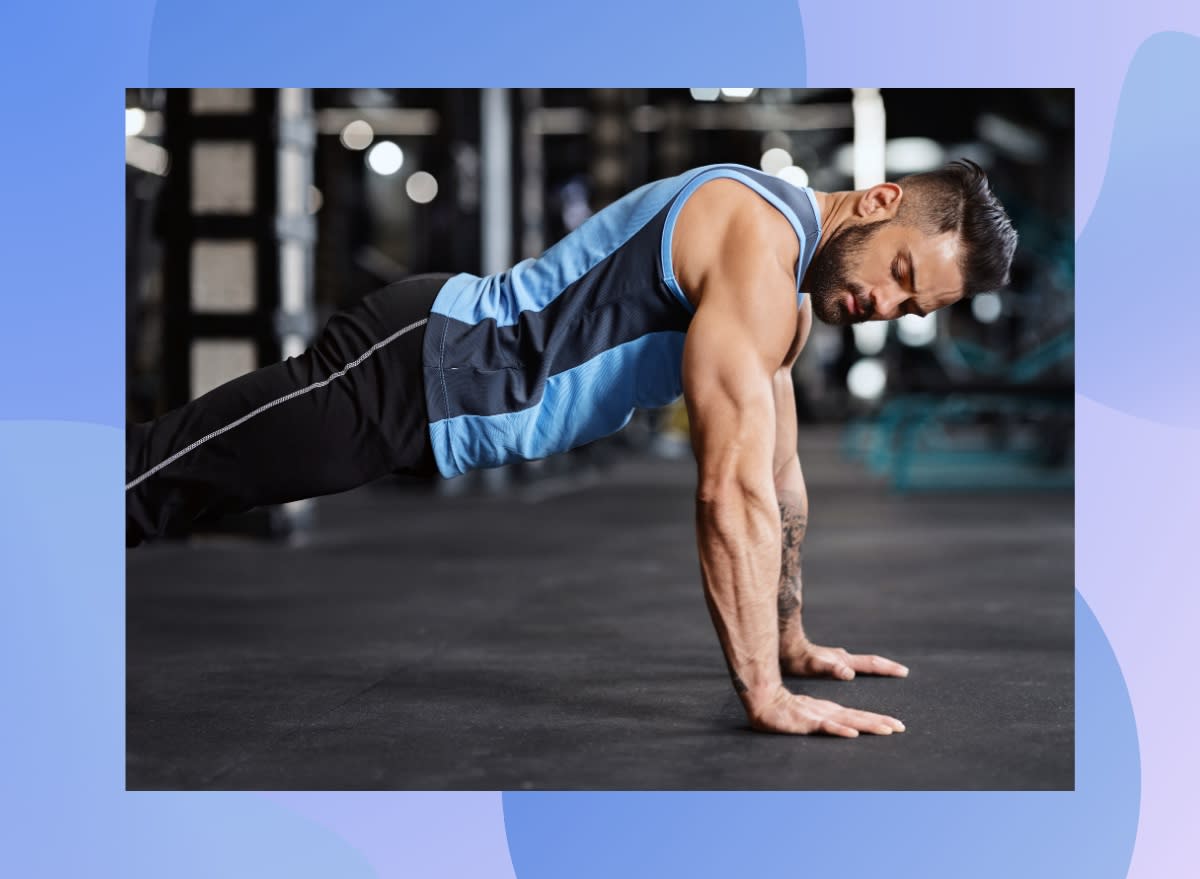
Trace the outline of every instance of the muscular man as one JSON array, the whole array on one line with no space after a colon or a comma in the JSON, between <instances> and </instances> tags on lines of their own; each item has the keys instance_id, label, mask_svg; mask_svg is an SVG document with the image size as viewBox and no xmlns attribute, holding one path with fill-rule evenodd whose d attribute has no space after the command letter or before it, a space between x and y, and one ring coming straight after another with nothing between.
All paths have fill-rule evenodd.
<instances>
[{"instance_id":1,"label":"muscular man","mask_svg":"<svg viewBox=\"0 0 1200 879\"><path fill-rule=\"evenodd\" d=\"M908 670L891 660L813 645L801 626L800 554L809 510L797 445L791 367L808 338L813 317L837 325L929 313L971 293L1005 284L1017 234L978 166L962 161L940 170L853 192L817 193L740 165L711 165L641 187L604 209L541 256L495 276L427 275L391 285L332 318L306 353L241 377L152 422L129 427L127 438L127 543L186 532L194 522L266 504L346 490L390 472L451 475L561 452L621 429L636 408L663 405L684 394L698 471L696 530L706 599L737 691L754 729L784 733L885 734L905 729L896 719L790 693L781 674L849 679L860 673L904 677Z\"/></svg>"}]
</instances>

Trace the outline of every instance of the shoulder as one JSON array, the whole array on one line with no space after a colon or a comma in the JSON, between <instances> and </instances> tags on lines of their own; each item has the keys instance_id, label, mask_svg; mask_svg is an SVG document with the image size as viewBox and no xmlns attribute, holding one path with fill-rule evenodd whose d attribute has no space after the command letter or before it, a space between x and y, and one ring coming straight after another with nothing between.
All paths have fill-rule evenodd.
<instances>
[{"instance_id":1,"label":"shoulder","mask_svg":"<svg viewBox=\"0 0 1200 879\"><path fill-rule=\"evenodd\" d=\"M776 207L743 182L730 178L717 178L703 183L689 197L681 210L677 226L677 233L703 235L707 231L715 229L727 238L741 239L740 243L759 248L798 248L794 231L789 223Z\"/></svg>"},{"instance_id":2,"label":"shoulder","mask_svg":"<svg viewBox=\"0 0 1200 879\"><path fill-rule=\"evenodd\" d=\"M794 269L798 253L798 243L789 222L772 206L747 186L735 180L720 178L705 182L692 194L679 212L670 249L677 279L695 306L703 296L705 289L717 285L724 289L753 287L757 288L788 289L787 298L790 308L795 309Z\"/></svg>"}]
</instances>

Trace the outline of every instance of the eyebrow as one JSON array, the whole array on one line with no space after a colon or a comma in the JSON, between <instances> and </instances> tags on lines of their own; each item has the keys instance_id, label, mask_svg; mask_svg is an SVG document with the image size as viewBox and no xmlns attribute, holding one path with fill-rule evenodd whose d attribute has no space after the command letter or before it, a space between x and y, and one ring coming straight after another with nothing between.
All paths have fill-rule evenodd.
<instances>
[{"instance_id":1,"label":"eyebrow","mask_svg":"<svg viewBox=\"0 0 1200 879\"><path fill-rule=\"evenodd\" d=\"M912 257L911 248L905 251L905 260L908 266L909 278L910 284L914 297L918 296L919 292L917 288L917 279L915 265ZM916 305L914 298L913 307L913 312L923 318L928 316L928 313Z\"/></svg>"}]
</instances>

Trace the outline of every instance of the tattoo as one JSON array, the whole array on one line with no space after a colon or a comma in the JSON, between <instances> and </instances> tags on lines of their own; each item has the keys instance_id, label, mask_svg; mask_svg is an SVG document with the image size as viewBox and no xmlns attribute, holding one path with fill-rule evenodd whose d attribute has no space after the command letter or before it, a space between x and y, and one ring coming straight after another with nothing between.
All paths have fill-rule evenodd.
<instances>
[{"instance_id":1,"label":"tattoo","mask_svg":"<svg viewBox=\"0 0 1200 879\"><path fill-rule=\"evenodd\" d=\"M741 695L748 691L748 687L740 677L726 656L726 663L736 694Z\"/></svg>"},{"instance_id":2,"label":"tattoo","mask_svg":"<svg viewBox=\"0 0 1200 879\"><path fill-rule=\"evenodd\" d=\"M789 588L781 584L778 596L778 622L780 631L782 634L801 607L800 597L797 590Z\"/></svg>"},{"instance_id":3,"label":"tattoo","mask_svg":"<svg viewBox=\"0 0 1200 879\"><path fill-rule=\"evenodd\" d=\"M779 501L782 531L782 548L781 571L778 594L778 621L781 635L794 620L798 620L802 606L801 581L801 567L802 547L807 525L807 514L804 506L796 496L783 495Z\"/></svg>"},{"instance_id":4,"label":"tattoo","mask_svg":"<svg viewBox=\"0 0 1200 879\"><path fill-rule=\"evenodd\" d=\"M706 587L704 596L711 616L718 631L718 635L722 642L722 657L725 663L736 693L740 696L748 691L748 687L735 670L729 657L729 653L724 638L721 634L723 627L720 615L709 591Z\"/></svg>"}]
</instances>

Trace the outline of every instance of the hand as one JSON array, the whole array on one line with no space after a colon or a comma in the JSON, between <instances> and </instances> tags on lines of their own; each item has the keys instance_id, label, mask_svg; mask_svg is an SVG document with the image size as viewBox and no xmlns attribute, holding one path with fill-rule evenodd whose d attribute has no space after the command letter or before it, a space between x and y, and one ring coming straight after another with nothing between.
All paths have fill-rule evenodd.
<instances>
[{"instance_id":1,"label":"hand","mask_svg":"<svg viewBox=\"0 0 1200 879\"><path fill-rule=\"evenodd\" d=\"M857 673L906 678L909 670L904 666L889 659L874 655L852 654L842 648L823 647L807 642L797 650L789 653L781 659L781 664L784 674L803 677L831 677L842 680L853 680Z\"/></svg>"},{"instance_id":2,"label":"hand","mask_svg":"<svg viewBox=\"0 0 1200 879\"><path fill-rule=\"evenodd\" d=\"M744 696L747 713L753 728L760 731L790 734L825 734L846 737L856 737L861 733L887 735L905 730L904 724L895 718L864 711L849 709L829 701L793 694L781 685L756 700L748 694Z\"/></svg>"}]
</instances>

